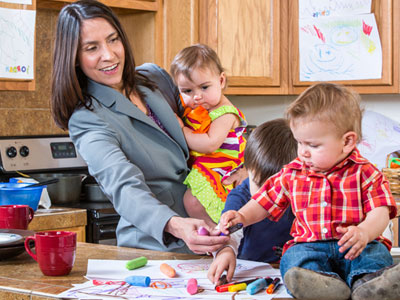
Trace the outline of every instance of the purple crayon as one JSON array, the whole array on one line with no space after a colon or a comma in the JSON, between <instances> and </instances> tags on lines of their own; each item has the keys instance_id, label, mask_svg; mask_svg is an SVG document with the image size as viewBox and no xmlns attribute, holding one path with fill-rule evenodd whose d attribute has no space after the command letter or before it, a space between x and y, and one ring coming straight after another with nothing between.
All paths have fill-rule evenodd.
<instances>
[{"instance_id":1,"label":"purple crayon","mask_svg":"<svg viewBox=\"0 0 400 300\"><path fill-rule=\"evenodd\" d=\"M229 234L231 234L239 230L243 227L243 224L242 223L238 223L238 224L232 226L227 229L229 232ZM223 233L220 234L221 236L225 236L225 234Z\"/></svg>"}]
</instances>

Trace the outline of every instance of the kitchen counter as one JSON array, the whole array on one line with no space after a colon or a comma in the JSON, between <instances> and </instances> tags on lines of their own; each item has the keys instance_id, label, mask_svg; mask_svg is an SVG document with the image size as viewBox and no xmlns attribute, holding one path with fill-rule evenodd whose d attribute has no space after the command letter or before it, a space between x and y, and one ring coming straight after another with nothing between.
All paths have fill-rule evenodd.
<instances>
[{"instance_id":1,"label":"kitchen counter","mask_svg":"<svg viewBox=\"0 0 400 300\"><path fill-rule=\"evenodd\" d=\"M50 231L58 230L69 231L73 231L77 233L77 240L80 242L85 242L86 236L86 231L85 227L87 223L87 216L86 209L68 208L55 206L48 209L39 209L35 212L34 217L28 227L28 230L39 231Z\"/></svg>"},{"instance_id":2,"label":"kitchen counter","mask_svg":"<svg viewBox=\"0 0 400 300\"><path fill-rule=\"evenodd\" d=\"M54 277L44 276L41 272L37 262L26 253L6 261L0 261L0 299L16 299L9 296L18 294L18 299L53 299L49 295L56 295L72 287L72 284L82 283L88 281L82 276L86 275L88 259L104 259L129 260L141 256L145 256L149 259L158 259L162 260L173 259L189 259L198 258L200 256L137 249L79 242L77 246L76 260L73 268L71 272L68 276L60 276Z\"/></svg>"},{"instance_id":3,"label":"kitchen counter","mask_svg":"<svg viewBox=\"0 0 400 300\"><path fill-rule=\"evenodd\" d=\"M129 260L141 256L145 256L149 259L158 260L181 259L192 259L201 258L201 256L166 252L162 252L105 245L85 243L78 243L75 263L71 273L67 276L52 277L44 276L41 272L37 263L26 253L6 261L0 261L0 299L14 299L25 300L32 299L37 300L52 299L56 298L56 295L72 287L72 284L82 283L88 281L82 276L86 275L88 259L104 259Z\"/></svg>"}]
</instances>

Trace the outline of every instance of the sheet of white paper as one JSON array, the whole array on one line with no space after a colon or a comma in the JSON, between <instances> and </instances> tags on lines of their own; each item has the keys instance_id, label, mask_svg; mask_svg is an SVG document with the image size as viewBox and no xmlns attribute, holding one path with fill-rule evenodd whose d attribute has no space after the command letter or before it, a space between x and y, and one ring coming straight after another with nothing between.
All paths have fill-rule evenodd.
<instances>
[{"instance_id":1,"label":"sheet of white paper","mask_svg":"<svg viewBox=\"0 0 400 300\"><path fill-rule=\"evenodd\" d=\"M400 247L392 247L391 251L391 255L394 256L400 256Z\"/></svg>"},{"instance_id":2,"label":"sheet of white paper","mask_svg":"<svg viewBox=\"0 0 400 300\"><path fill-rule=\"evenodd\" d=\"M299 19L299 46L300 68L300 81L325 81L350 80L373 79L381 78L382 74L382 52L380 40L374 14L368 14L364 15L356 15L349 17L334 17L315 19Z\"/></svg>"},{"instance_id":3,"label":"sheet of white paper","mask_svg":"<svg viewBox=\"0 0 400 300\"><path fill-rule=\"evenodd\" d=\"M33 79L34 75L34 49L35 23L36 11L32 10L24 10L0 8L0 78L23 79Z\"/></svg>"},{"instance_id":4,"label":"sheet of white paper","mask_svg":"<svg viewBox=\"0 0 400 300\"><path fill-rule=\"evenodd\" d=\"M356 0L358 1L348 0L299 0L299 18L316 18L332 16L347 16L359 14L366 14L371 12L371 0Z\"/></svg>"},{"instance_id":5,"label":"sheet of white paper","mask_svg":"<svg viewBox=\"0 0 400 300\"><path fill-rule=\"evenodd\" d=\"M32 4L32 0L0 0L0 2L4 2L18 4L25 4L30 5Z\"/></svg>"},{"instance_id":6,"label":"sheet of white paper","mask_svg":"<svg viewBox=\"0 0 400 300\"><path fill-rule=\"evenodd\" d=\"M94 280L86 282L82 284L77 284L72 288L58 295L58 297L63 298L96 299L132 299L145 298L170 300L175 299L216 299L220 300L227 299L232 299L233 293L228 292L220 293L216 292L213 285L205 278L197 279L199 291L196 295L189 295L186 290L187 279L181 278L163 278L165 279L152 280L150 287L144 287L130 286L121 281L106 281ZM291 298L283 285L270 295L263 290L254 295L248 295L246 291L241 291L235 295L235 299L246 300L251 300L279 298Z\"/></svg>"},{"instance_id":7,"label":"sheet of white paper","mask_svg":"<svg viewBox=\"0 0 400 300\"><path fill-rule=\"evenodd\" d=\"M127 261L123 260L95 260L89 259L86 278L91 279L124 280L124 278L133 275L148 276L152 279L161 279L166 277L160 270L160 265L163 263L167 263L176 270L176 278L188 279L191 278L206 278L209 267L212 262L212 259L189 260L167 260L163 261L157 260L149 260L146 266L133 270L127 270L125 266ZM271 267L270 264L238 259L235 274L235 278L251 278L259 276L264 277L276 277L280 276L280 271Z\"/></svg>"},{"instance_id":8,"label":"sheet of white paper","mask_svg":"<svg viewBox=\"0 0 400 300\"><path fill-rule=\"evenodd\" d=\"M146 298L171 300L176 299L231 299L234 293L219 293L215 291L215 287L207 278L207 271L213 259L202 259L198 260L167 260L161 261L149 260L146 266L130 271L125 268L126 260L88 260L87 277L90 281L75 286L71 289L58 295L61 298L98 299L128 299ZM274 269L268 264L243 260L238 260L234 280L243 280L256 277L280 277L280 273L279 269ZM263 291L251 296L244 291L242 291L235 295L235 299L239 300L252 299L266 299L290 297L283 285L274 294L269 295ZM148 276L152 279L150 287L139 287L126 285L123 281L125 278L132 275L141 276ZM188 278L196 278L201 292L195 295L189 295L186 290L186 286ZM161 263L167 263L176 270L177 274L175 278L167 278L160 270Z\"/></svg>"},{"instance_id":9,"label":"sheet of white paper","mask_svg":"<svg viewBox=\"0 0 400 300\"><path fill-rule=\"evenodd\" d=\"M397 122L379 113L371 111L365 111L362 120L362 129L363 139L358 146L361 154L371 162L376 165L379 170L386 167L386 160L388 155L396 151L400 151L400 124Z\"/></svg>"},{"instance_id":10,"label":"sheet of white paper","mask_svg":"<svg viewBox=\"0 0 400 300\"><path fill-rule=\"evenodd\" d=\"M145 298L158 299L214 299L219 300L228 299L232 299L233 293L229 292L219 293L214 290L214 286L207 284L205 280L206 279L198 280L198 285L201 290L200 292L194 295L189 295L186 290L186 284L187 280L175 280L168 279L158 282L158 288L152 287L144 287L130 286L122 283L112 284L93 284L94 281L90 281L84 284L78 285L71 289L58 295L61 298L97 299L141 299ZM264 290L254 295L249 295L244 290L235 295L235 299L251 300L252 299L257 300L287 297L287 298L291 298L287 293L285 288L282 286L272 294L267 294Z\"/></svg>"}]
</instances>

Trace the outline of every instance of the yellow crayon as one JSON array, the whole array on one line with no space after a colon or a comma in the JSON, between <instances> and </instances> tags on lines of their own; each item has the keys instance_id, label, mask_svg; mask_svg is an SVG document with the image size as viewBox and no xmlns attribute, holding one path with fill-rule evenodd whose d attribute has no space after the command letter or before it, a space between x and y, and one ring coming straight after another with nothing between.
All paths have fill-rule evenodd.
<instances>
[{"instance_id":1,"label":"yellow crayon","mask_svg":"<svg viewBox=\"0 0 400 300\"><path fill-rule=\"evenodd\" d=\"M241 284L237 284L229 286L228 287L228 291L231 292L235 292L239 291L244 290L247 288L247 284L245 283L239 283Z\"/></svg>"}]
</instances>

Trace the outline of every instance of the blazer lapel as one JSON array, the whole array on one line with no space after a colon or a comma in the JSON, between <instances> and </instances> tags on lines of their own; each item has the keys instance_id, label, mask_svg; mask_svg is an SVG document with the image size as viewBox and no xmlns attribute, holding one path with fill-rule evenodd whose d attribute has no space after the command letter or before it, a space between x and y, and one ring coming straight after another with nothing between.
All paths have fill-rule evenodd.
<instances>
[{"instance_id":1,"label":"blazer lapel","mask_svg":"<svg viewBox=\"0 0 400 300\"><path fill-rule=\"evenodd\" d=\"M167 102L163 100L164 98L158 90L152 91L145 87L139 86L140 90L146 94L146 99L147 103L151 109L159 119L173 139L187 152L188 150L186 141L184 137L182 129L181 129L174 113Z\"/></svg>"},{"instance_id":2,"label":"blazer lapel","mask_svg":"<svg viewBox=\"0 0 400 300\"><path fill-rule=\"evenodd\" d=\"M119 92L112 88L98 83L92 80L88 79L88 85L87 90L89 94L102 104L110 109L126 115L140 121L145 123L157 129L160 128L139 109L134 105L123 95Z\"/></svg>"}]
</instances>

